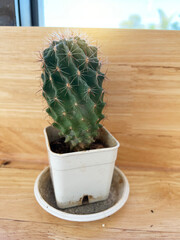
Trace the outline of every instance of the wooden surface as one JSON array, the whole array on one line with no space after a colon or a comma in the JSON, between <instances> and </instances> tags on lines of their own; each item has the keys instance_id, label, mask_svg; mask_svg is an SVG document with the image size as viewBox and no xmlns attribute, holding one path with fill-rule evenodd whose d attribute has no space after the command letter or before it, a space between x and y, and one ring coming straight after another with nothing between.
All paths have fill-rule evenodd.
<instances>
[{"instance_id":1,"label":"wooden surface","mask_svg":"<svg viewBox=\"0 0 180 240\"><path fill-rule=\"evenodd\" d=\"M45 38L56 29L50 28L13 28L9 27L0 29L0 142L0 239L16 240L23 239L127 239L164 239L175 240L180 239L180 32L176 31L86 29L82 30L100 43L103 54L109 58L108 71L108 77L111 79L104 84L108 92L107 99L108 105L105 111L107 118L103 123L121 143L116 166L120 167L128 177L130 184L130 196L126 205L114 215L103 220L89 223L74 223L58 219L47 213L36 203L33 192L34 181L42 169L48 164L43 133L43 128L48 125L46 115L42 110L45 104L40 95L35 93L39 90L40 79L39 65L36 61L36 52L43 47Z\"/></svg>"}]
</instances>

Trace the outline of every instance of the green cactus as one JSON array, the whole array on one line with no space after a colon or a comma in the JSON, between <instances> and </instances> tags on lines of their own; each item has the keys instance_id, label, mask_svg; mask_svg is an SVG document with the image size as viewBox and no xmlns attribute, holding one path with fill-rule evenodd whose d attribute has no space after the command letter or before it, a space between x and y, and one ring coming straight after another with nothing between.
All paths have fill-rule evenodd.
<instances>
[{"instance_id":1,"label":"green cactus","mask_svg":"<svg viewBox=\"0 0 180 240\"><path fill-rule=\"evenodd\" d=\"M69 143L72 150L82 150L88 148L91 143L94 142L98 135L99 129L102 125L99 123L104 117L102 111L105 105L103 100L104 92L102 85L105 75L100 70L101 64L97 57L97 47L95 46L88 45L86 41L78 36L71 36L67 38L61 37L56 41L54 39L50 44L49 48L45 49L42 54L42 68L43 72L41 76L43 82L42 93L48 104L46 111L54 121L52 125L59 130L59 135L65 138L65 142Z\"/></svg>"}]
</instances>

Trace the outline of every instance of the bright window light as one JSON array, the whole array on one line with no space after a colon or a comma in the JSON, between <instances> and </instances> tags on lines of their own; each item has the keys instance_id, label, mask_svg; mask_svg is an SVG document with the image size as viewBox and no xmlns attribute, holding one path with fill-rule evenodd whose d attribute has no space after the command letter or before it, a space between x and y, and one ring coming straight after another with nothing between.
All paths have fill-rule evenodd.
<instances>
[{"instance_id":1,"label":"bright window light","mask_svg":"<svg viewBox=\"0 0 180 240\"><path fill-rule=\"evenodd\" d=\"M121 0L44 0L45 26L50 27L74 27L97 28L134 28L157 29L169 29L180 30L180 0L125 0L127 1Z\"/></svg>"}]
</instances>

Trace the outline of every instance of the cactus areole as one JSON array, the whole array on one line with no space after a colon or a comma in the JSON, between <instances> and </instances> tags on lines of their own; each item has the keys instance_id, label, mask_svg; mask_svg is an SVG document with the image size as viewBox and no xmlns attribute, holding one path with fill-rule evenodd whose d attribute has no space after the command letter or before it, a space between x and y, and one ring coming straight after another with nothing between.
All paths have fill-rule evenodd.
<instances>
[{"instance_id":1,"label":"cactus areole","mask_svg":"<svg viewBox=\"0 0 180 240\"><path fill-rule=\"evenodd\" d=\"M101 64L97 57L97 47L90 45L83 39L78 36L72 36L67 38L61 37L56 41L54 40L49 44L51 45L42 52L42 73L41 77L43 82L42 93L48 104L46 111L54 121L52 125L59 130L59 135L65 138L65 142L70 145L71 150L77 151L85 149L89 147L91 143L95 141L98 136L99 130L102 126L99 122L105 117L102 113L105 103L103 100L104 92L102 85L105 75L100 70Z\"/></svg>"}]
</instances>

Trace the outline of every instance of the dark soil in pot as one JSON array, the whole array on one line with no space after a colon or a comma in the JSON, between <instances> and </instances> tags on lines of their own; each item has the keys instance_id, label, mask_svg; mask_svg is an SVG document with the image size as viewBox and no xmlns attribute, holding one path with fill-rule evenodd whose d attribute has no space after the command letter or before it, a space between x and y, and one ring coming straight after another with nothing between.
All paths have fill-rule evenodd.
<instances>
[{"instance_id":1,"label":"dark soil in pot","mask_svg":"<svg viewBox=\"0 0 180 240\"><path fill-rule=\"evenodd\" d=\"M66 143L64 142L65 140L65 138L60 138L56 140L51 143L50 142L50 147L53 152L63 154L63 153L67 153L74 152L70 150L70 146ZM104 148L109 147L105 145L102 141L103 140L97 139L96 141L91 144L89 148L85 149L86 150L90 150Z\"/></svg>"}]
</instances>

